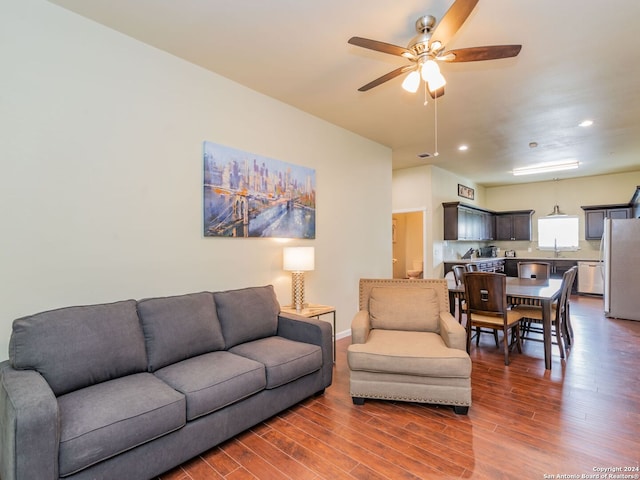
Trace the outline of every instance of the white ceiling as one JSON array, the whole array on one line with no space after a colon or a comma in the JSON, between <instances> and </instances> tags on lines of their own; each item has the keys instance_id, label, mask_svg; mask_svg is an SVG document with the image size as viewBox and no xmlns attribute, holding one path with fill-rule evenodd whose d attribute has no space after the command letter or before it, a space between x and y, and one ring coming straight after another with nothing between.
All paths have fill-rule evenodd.
<instances>
[{"instance_id":1,"label":"white ceiling","mask_svg":"<svg viewBox=\"0 0 640 480\"><path fill-rule=\"evenodd\" d=\"M361 94L357 88L408 62L403 59L346 44L353 35L405 46L413 36L415 19L428 13L440 20L453 0L305 0L49 0L128 35L393 149L393 168L433 164L486 186L640 170L640 44L636 36L640 2L629 0L590 1L578 0L481 0L446 49L499 44L523 44L522 52L515 58L480 62L439 64L447 80L446 95L437 101L437 156L421 160L416 154L435 151L435 102L430 98L425 108L423 91L412 95L401 89L402 76ZM512 168L571 158L581 162L579 170L514 178ZM591 128L577 127L587 117L595 122ZM465 153L456 149L462 142L470 147ZM529 148L529 142L537 142L538 148Z\"/></svg>"}]
</instances>

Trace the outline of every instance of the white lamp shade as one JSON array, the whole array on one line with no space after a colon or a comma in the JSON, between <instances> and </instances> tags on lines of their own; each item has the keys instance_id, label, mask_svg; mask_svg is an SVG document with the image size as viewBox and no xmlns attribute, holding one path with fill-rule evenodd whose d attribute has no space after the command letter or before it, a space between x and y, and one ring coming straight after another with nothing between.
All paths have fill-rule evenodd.
<instances>
[{"instance_id":1,"label":"white lamp shade","mask_svg":"<svg viewBox=\"0 0 640 480\"><path fill-rule=\"evenodd\" d=\"M285 247L283 251L283 269L286 271L292 271L297 272L314 270L315 256L314 251L314 247Z\"/></svg>"}]
</instances>

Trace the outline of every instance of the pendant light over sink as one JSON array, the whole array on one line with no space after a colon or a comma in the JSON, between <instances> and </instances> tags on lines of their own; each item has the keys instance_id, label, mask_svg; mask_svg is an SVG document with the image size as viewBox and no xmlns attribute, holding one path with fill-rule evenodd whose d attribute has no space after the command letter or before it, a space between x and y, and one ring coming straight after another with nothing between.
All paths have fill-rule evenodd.
<instances>
[{"instance_id":1,"label":"pendant light over sink","mask_svg":"<svg viewBox=\"0 0 640 480\"><path fill-rule=\"evenodd\" d=\"M546 216L551 217L567 216L567 214L562 212L557 204L553 206L553 211Z\"/></svg>"}]
</instances>

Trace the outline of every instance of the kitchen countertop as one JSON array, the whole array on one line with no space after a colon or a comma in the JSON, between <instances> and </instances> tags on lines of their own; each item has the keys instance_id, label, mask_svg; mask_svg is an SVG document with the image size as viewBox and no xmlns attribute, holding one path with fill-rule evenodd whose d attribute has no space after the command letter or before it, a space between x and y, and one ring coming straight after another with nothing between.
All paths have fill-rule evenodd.
<instances>
[{"instance_id":1,"label":"kitchen countertop","mask_svg":"<svg viewBox=\"0 0 640 480\"><path fill-rule=\"evenodd\" d=\"M466 259L453 259L443 261L446 263L481 263L489 261L497 261L504 260L507 258L505 257L476 257L478 258Z\"/></svg>"},{"instance_id":2,"label":"kitchen countertop","mask_svg":"<svg viewBox=\"0 0 640 480\"><path fill-rule=\"evenodd\" d=\"M479 257L471 259L450 259L444 260L444 263L481 263L489 261L509 260L526 261L553 261L557 260L564 261L572 261L579 262L583 261L594 262L598 262L599 259L576 258L560 257L490 257Z\"/></svg>"}]
</instances>

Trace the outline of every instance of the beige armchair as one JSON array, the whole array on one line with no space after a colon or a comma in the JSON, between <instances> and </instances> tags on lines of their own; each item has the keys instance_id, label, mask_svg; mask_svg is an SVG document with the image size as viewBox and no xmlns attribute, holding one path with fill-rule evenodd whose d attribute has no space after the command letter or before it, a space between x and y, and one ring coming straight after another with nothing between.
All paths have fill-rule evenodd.
<instances>
[{"instance_id":1,"label":"beige armchair","mask_svg":"<svg viewBox=\"0 0 640 480\"><path fill-rule=\"evenodd\" d=\"M471 360L466 350L466 331L450 313L447 281L443 279L360 279L359 310L351 323L352 343L348 348L347 358L350 371L350 391L354 404L363 405L365 398L451 405L457 414L466 414L471 403Z\"/></svg>"}]
</instances>

